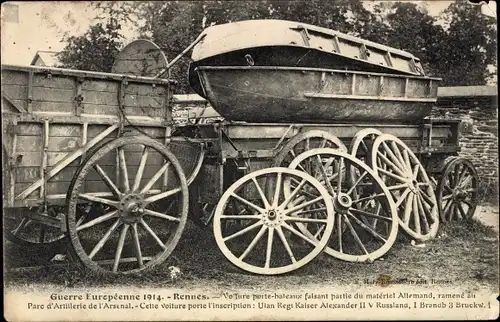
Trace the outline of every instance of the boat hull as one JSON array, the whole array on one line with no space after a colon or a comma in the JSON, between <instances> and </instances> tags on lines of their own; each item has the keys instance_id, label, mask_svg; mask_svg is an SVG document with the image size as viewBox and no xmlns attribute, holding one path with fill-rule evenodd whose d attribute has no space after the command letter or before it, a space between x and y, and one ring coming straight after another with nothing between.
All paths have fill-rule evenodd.
<instances>
[{"instance_id":1,"label":"boat hull","mask_svg":"<svg viewBox=\"0 0 500 322\"><path fill-rule=\"evenodd\" d=\"M335 69L381 73L408 74L402 71L389 69L385 66L370 63L358 60L354 60L344 56L313 49L295 46L268 46L266 47L257 47L238 50L210 57L190 63L189 72L189 79L190 85L198 95L204 96L198 76L194 69L201 66L250 66L268 66L266 67L275 66Z\"/></svg>"},{"instance_id":2,"label":"boat hull","mask_svg":"<svg viewBox=\"0 0 500 322\"><path fill-rule=\"evenodd\" d=\"M217 112L226 120L269 123L320 123L377 122L388 123L395 122L402 123L419 121L429 114L437 98L437 85L439 78L419 77L361 72L307 68L273 67L240 67L236 66L220 67L205 67L196 68L205 95Z\"/></svg>"}]
</instances>

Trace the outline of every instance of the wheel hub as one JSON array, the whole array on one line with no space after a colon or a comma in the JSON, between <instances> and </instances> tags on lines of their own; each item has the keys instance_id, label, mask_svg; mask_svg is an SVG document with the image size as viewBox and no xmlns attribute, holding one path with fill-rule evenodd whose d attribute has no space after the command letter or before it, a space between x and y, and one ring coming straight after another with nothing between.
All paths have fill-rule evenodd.
<instances>
[{"instance_id":1,"label":"wheel hub","mask_svg":"<svg viewBox=\"0 0 500 322\"><path fill-rule=\"evenodd\" d=\"M412 178L409 178L407 183L408 187L412 193L416 194L419 190L418 183L418 181Z\"/></svg>"},{"instance_id":2,"label":"wheel hub","mask_svg":"<svg viewBox=\"0 0 500 322\"><path fill-rule=\"evenodd\" d=\"M275 209L270 209L263 214L263 218L264 224L265 225L269 227L275 227L280 226L283 221L284 216L279 210Z\"/></svg>"},{"instance_id":3,"label":"wheel hub","mask_svg":"<svg viewBox=\"0 0 500 322\"><path fill-rule=\"evenodd\" d=\"M138 194L133 193L124 196L120 202L119 209L119 215L122 220L128 223L132 223L137 222L141 219L144 209L143 198Z\"/></svg>"},{"instance_id":4,"label":"wheel hub","mask_svg":"<svg viewBox=\"0 0 500 322\"><path fill-rule=\"evenodd\" d=\"M347 213L348 209L352 206L352 200L350 196L344 193L340 193L333 198L335 211L340 213L343 214Z\"/></svg>"}]
</instances>

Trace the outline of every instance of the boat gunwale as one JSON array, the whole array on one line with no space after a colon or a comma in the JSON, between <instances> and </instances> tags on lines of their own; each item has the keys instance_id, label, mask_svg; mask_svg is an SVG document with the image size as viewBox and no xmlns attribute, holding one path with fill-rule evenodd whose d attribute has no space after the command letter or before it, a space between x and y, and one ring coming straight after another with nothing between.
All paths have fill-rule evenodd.
<instances>
[{"instance_id":1,"label":"boat gunwale","mask_svg":"<svg viewBox=\"0 0 500 322\"><path fill-rule=\"evenodd\" d=\"M335 73L354 74L358 75L379 76L383 76L397 78L406 78L427 80L442 81L442 78L427 76L408 75L394 74L382 73L359 71L348 70L328 69L309 67L300 67L278 66L197 66L194 70L195 72L200 71L225 70L265 70L276 71L280 70L289 71L301 71L324 72Z\"/></svg>"}]
</instances>

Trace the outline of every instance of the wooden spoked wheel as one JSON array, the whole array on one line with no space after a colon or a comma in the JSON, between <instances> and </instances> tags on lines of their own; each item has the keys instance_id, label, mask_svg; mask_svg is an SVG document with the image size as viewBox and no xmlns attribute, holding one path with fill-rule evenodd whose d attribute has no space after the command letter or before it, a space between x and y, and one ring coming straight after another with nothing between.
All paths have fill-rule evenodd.
<instances>
[{"instance_id":1,"label":"wooden spoked wheel","mask_svg":"<svg viewBox=\"0 0 500 322\"><path fill-rule=\"evenodd\" d=\"M318 181L309 175L300 171L286 168L267 168L250 173L238 180L228 188L221 198L216 209L213 224L215 238L219 248L228 260L243 270L253 273L269 275L287 273L303 266L315 258L325 247L334 225L333 206L326 190ZM320 227L323 233L321 237L312 238L295 228L293 223L311 222ZM299 183L288 197L284 196L286 182L295 181ZM303 210L308 207L313 207L312 212L318 212L316 219L310 217L311 210ZM228 222L236 223L233 227Z\"/></svg>"},{"instance_id":2,"label":"wooden spoked wheel","mask_svg":"<svg viewBox=\"0 0 500 322\"><path fill-rule=\"evenodd\" d=\"M326 131L316 130L306 131L308 132L299 133L286 142L276 156L273 163L273 167L288 167L288 166L296 156L308 150L315 148L330 148L339 149L343 151L347 151L346 147L340 139Z\"/></svg>"},{"instance_id":3,"label":"wooden spoked wheel","mask_svg":"<svg viewBox=\"0 0 500 322\"><path fill-rule=\"evenodd\" d=\"M66 235L62 231L60 225L61 214L64 214L64 207L58 206L49 206L45 212L42 208L36 209L22 208L4 209L4 228L5 238L10 241L21 246L28 247L37 246L47 246L54 247L62 241Z\"/></svg>"},{"instance_id":4,"label":"wooden spoked wheel","mask_svg":"<svg viewBox=\"0 0 500 322\"><path fill-rule=\"evenodd\" d=\"M389 134L383 134L376 139L373 146L372 161L372 166L384 182L390 191L397 208L401 226L408 235L418 241L424 241L435 237L439 226L438 205L432 185L432 183L419 160L410 149L401 140L394 136Z\"/></svg>"},{"instance_id":5,"label":"wooden spoked wheel","mask_svg":"<svg viewBox=\"0 0 500 322\"><path fill-rule=\"evenodd\" d=\"M370 165L371 161L371 154L373 143L378 136L382 135L382 132L376 129L372 128L367 128L361 130L357 132L351 141L349 151L351 155L361 160L366 164Z\"/></svg>"},{"instance_id":6,"label":"wooden spoked wheel","mask_svg":"<svg viewBox=\"0 0 500 322\"><path fill-rule=\"evenodd\" d=\"M290 168L307 168L310 172L327 190L334 206L336 225L325 249L326 253L336 258L347 261L356 262L372 261L384 255L392 246L397 236L398 228L398 221L396 208L389 192L382 181L372 169L358 159L342 151L322 148L304 152L291 162ZM298 228L305 234L311 231L319 231L319 229L310 227L315 223L301 223ZM292 182L289 186L285 186L285 196L289 195L297 182ZM311 206L303 211L310 211L310 217L313 218L319 213ZM352 172L356 176L350 176Z\"/></svg>"},{"instance_id":7,"label":"wooden spoked wheel","mask_svg":"<svg viewBox=\"0 0 500 322\"><path fill-rule=\"evenodd\" d=\"M122 137L105 145L87 157L77 171L70 185L67 197L67 226L74 253L85 266L95 271L106 273L120 273L127 274L140 272L152 268L167 259L177 245L186 223L188 211L188 190L185 176L177 158L160 143L146 137ZM96 210L88 214L83 221L79 221L78 210L81 206Z\"/></svg>"},{"instance_id":8,"label":"wooden spoked wheel","mask_svg":"<svg viewBox=\"0 0 500 322\"><path fill-rule=\"evenodd\" d=\"M438 203L440 207L440 213L441 221L446 222L458 220L468 220L472 218L475 212L478 202L478 184L479 178L476 169L470 161L460 157L455 157L447 164L441 177L436 191Z\"/></svg>"}]
</instances>

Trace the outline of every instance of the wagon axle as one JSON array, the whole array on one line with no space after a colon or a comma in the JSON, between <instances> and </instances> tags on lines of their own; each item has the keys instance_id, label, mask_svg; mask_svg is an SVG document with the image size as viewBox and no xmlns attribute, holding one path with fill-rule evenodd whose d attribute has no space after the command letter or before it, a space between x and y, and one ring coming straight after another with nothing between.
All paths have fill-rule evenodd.
<instances>
[{"instance_id":1,"label":"wagon axle","mask_svg":"<svg viewBox=\"0 0 500 322\"><path fill-rule=\"evenodd\" d=\"M128 223L140 222L145 210L144 200L143 200L142 196L138 194L133 193L123 197L120 203L118 210L120 218L125 222Z\"/></svg>"},{"instance_id":2,"label":"wagon axle","mask_svg":"<svg viewBox=\"0 0 500 322\"><path fill-rule=\"evenodd\" d=\"M345 193L338 193L337 195L333 197L334 209L337 213L342 214L347 214L353 203L351 197Z\"/></svg>"}]
</instances>

